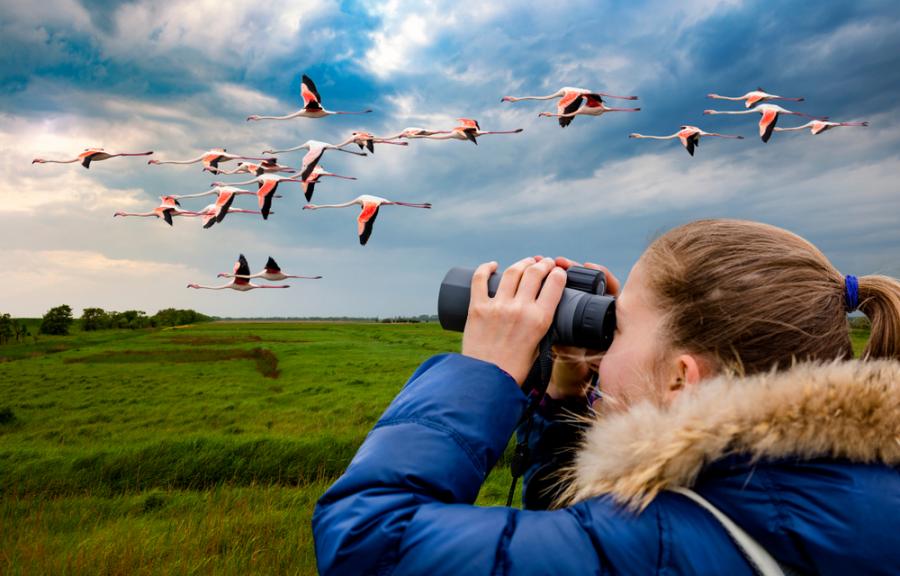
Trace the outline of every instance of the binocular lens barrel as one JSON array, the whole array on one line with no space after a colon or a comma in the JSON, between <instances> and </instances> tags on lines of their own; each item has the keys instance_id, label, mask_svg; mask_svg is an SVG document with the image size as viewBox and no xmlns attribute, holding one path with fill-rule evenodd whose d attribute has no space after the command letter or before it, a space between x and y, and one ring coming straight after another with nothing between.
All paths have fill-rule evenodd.
<instances>
[{"instance_id":1,"label":"binocular lens barrel","mask_svg":"<svg viewBox=\"0 0 900 576\"><path fill-rule=\"evenodd\" d=\"M554 343L603 351L609 349L615 330L615 298L601 293L605 290L605 280L601 272L573 266L567 272L567 285L557 308L551 330ZM472 278L475 270L470 268L453 267L445 276L440 288L438 303L438 314L440 323L443 329L462 332L465 328L470 300ZM494 272L488 281L488 295L494 297L502 276Z\"/></svg>"}]
</instances>

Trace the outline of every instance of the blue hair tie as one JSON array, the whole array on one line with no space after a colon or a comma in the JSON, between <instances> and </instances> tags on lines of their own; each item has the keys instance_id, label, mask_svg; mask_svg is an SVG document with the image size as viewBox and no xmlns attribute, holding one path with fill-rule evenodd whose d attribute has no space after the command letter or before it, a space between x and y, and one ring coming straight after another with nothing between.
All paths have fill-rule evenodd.
<instances>
[{"instance_id":1,"label":"blue hair tie","mask_svg":"<svg viewBox=\"0 0 900 576\"><path fill-rule=\"evenodd\" d=\"M850 275L845 275L845 300L847 311L852 312L858 308L858 288L859 286L857 277Z\"/></svg>"}]
</instances>

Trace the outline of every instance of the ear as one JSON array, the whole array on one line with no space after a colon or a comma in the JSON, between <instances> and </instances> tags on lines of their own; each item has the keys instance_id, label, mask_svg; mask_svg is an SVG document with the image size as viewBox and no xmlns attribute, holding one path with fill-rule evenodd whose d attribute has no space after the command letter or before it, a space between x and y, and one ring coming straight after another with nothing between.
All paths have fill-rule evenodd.
<instances>
[{"instance_id":1,"label":"ear","mask_svg":"<svg viewBox=\"0 0 900 576\"><path fill-rule=\"evenodd\" d=\"M665 403L668 404L675 400L681 392L691 389L701 381L707 374L705 364L699 356L684 353L679 355L674 359L673 372L664 390Z\"/></svg>"}]
</instances>

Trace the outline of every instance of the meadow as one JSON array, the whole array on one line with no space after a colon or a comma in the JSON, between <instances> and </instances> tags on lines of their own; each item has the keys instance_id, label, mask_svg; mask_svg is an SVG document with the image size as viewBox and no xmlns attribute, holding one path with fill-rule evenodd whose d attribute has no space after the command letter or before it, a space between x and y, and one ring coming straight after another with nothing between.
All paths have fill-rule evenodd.
<instances>
[{"instance_id":1,"label":"meadow","mask_svg":"<svg viewBox=\"0 0 900 576\"><path fill-rule=\"evenodd\" d=\"M315 574L310 518L317 498L339 476L373 424L419 363L433 354L459 350L460 334L445 332L435 323L405 324L286 322L222 322L167 329L86 332L0 347L0 574ZM506 455L479 494L478 505L503 505L510 480ZM854 330L854 345L858 352L867 338L864 330Z\"/></svg>"}]
</instances>

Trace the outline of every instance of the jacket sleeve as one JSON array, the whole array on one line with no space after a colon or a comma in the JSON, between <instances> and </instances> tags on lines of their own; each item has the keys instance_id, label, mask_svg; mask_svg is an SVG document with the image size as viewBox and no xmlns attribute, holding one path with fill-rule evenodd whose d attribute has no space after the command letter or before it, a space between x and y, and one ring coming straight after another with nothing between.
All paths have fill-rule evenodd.
<instances>
[{"instance_id":1,"label":"jacket sleeve","mask_svg":"<svg viewBox=\"0 0 900 576\"><path fill-rule=\"evenodd\" d=\"M505 508L480 508L472 505L486 476L500 456L526 404L526 398L512 378L494 365L456 354L434 357L423 364L406 384L363 443L345 473L319 500L312 520L319 572L325 574L423 573L491 573L497 564L509 561L503 550L508 550L522 512ZM549 523L539 523L562 540L587 546L585 554L594 555L589 541L573 515L563 512L547 512Z\"/></svg>"}]
</instances>

